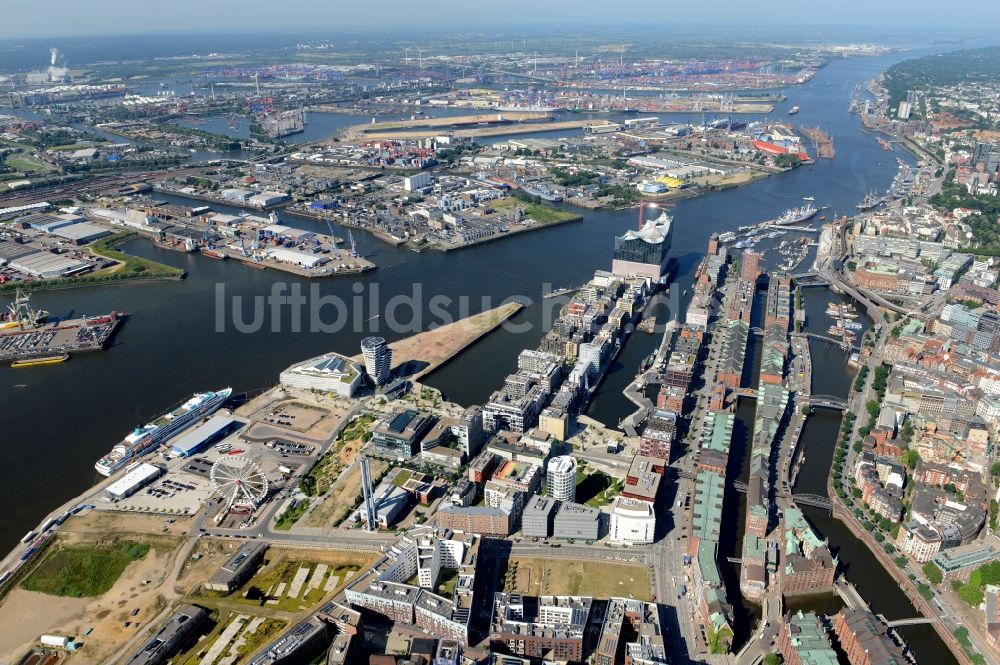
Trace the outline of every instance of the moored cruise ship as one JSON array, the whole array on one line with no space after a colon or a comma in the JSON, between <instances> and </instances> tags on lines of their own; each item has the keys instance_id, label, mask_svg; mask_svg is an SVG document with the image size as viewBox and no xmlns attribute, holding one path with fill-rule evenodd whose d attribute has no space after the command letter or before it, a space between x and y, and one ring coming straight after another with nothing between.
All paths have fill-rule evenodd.
<instances>
[{"instance_id":1,"label":"moored cruise ship","mask_svg":"<svg viewBox=\"0 0 1000 665\"><path fill-rule=\"evenodd\" d=\"M152 451L161 443L195 423L202 418L212 414L229 398L232 392L231 387L220 390L195 394L180 406L144 426L138 427L95 464L96 471L105 476L109 476L122 469L138 458Z\"/></svg>"}]
</instances>

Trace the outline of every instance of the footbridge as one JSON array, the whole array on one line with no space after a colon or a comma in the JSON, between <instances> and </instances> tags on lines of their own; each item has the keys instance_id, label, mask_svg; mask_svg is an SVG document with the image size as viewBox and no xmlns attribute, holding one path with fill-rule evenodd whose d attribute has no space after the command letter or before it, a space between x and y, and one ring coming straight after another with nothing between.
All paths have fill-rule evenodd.
<instances>
[{"instance_id":1,"label":"footbridge","mask_svg":"<svg viewBox=\"0 0 1000 665\"><path fill-rule=\"evenodd\" d=\"M896 620L887 622L887 626L894 628L896 627L931 624L935 623L939 620L934 617L921 617Z\"/></svg>"},{"instance_id":2,"label":"footbridge","mask_svg":"<svg viewBox=\"0 0 1000 665\"><path fill-rule=\"evenodd\" d=\"M800 333L791 333L789 337L803 337L814 340L821 341L837 345L843 348L849 348L855 350L859 347L848 344L844 339L812 332L802 332Z\"/></svg>"}]
</instances>

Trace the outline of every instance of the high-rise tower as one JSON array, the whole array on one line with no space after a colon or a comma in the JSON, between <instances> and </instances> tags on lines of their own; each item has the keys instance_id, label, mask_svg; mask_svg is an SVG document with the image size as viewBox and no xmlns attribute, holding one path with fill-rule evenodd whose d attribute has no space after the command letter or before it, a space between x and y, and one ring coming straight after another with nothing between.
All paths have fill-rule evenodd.
<instances>
[{"instance_id":1,"label":"high-rise tower","mask_svg":"<svg viewBox=\"0 0 1000 665\"><path fill-rule=\"evenodd\" d=\"M383 385L388 381L390 374L392 352L384 338L372 336L362 340L361 345L367 373L371 376L377 385Z\"/></svg>"}]
</instances>

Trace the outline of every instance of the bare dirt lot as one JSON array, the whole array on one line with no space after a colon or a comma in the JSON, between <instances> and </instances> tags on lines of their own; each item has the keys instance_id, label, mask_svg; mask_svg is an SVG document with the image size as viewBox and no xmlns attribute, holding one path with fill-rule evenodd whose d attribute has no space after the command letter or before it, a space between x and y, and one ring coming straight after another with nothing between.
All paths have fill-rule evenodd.
<instances>
[{"instance_id":1,"label":"bare dirt lot","mask_svg":"<svg viewBox=\"0 0 1000 665\"><path fill-rule=\"evenodd\" d=\"M78 535L82 538L103 536L112 533L123 537L153 535L160 535L181 537L186 534L190 526L191 517L166 518L162 515L134 514L125 512L93 510L88 513L71 517L60 527L60 534Z\"/></svg>"},{"instance_id":2,"label":"bare dirt lot","mask_svg":"<svg viewBox=\"0 0 1000 665\"><path fill-rule=\"evenodd\" d=\"M97 598L69 598L16 589L11 592L0 607L0 660L15 660L44 632L77 637L86 644L73 656L73 663L100 663L126 640L135 636L137 630L146 630L145 623L157 615L165 605L164 593L168 575L180 540L169 536L147 536L146 542L152 545L144 557L129 564L107 593ZM69 533L60 536L60 543L79 544L95 541L93 536ZM108 516L95 513L79 520L83 527L88 529ZM89 637L82 637L87 628L94 628ZM126 526L137 528L142 524L126 522ZM128 515L127 518L144 517ZM163 520L158 519L161 529ZM139 610L133 617L132 611Z\"/></svg>"}]
</instances>

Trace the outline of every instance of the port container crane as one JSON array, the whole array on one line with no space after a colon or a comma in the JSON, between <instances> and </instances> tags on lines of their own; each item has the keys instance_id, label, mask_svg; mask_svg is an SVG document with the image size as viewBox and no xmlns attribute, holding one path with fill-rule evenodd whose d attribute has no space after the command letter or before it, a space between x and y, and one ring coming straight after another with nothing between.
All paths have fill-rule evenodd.
<instances>
[{"instance_id":1,"label":"port container crane","mask_svg":"<svg viewBox=\"0 0 1000 665\"><path fill-rule=\"evenodd\" d=\"M355 240L349 228L348 230L348 235L351 247L351 251L350 255L353 259L358 257L358 252L356 246Z\"/></svg>"},{"instance_id":2,"label":"port container crane","mask_svg":"<svg viewBox=\"0 0 1000 665\"><path fill-rule=\"evenodd\" d=\"M336 237L331 223L327 217L322 217L326 225L332 242L335 248L336 244Z\"/></svg>"}]
</instances>

